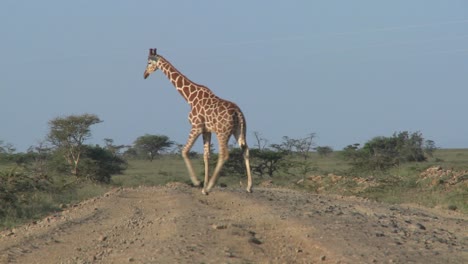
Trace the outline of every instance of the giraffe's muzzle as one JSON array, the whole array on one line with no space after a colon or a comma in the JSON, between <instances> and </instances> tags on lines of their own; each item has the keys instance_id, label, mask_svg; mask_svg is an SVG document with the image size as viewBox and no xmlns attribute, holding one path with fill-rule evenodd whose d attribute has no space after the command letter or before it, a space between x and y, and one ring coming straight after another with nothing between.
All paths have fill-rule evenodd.
<instances>
[{"instance_id":1,"label":"giraffe's muzzle","mask_svg":"<svg viewBox=\"0 0 468 264\"><path fill-rule=\"evenodd\" d=\"M144 79L146 79L150 74L146 71L144 73Z\"/></svg>"}]
</instances>

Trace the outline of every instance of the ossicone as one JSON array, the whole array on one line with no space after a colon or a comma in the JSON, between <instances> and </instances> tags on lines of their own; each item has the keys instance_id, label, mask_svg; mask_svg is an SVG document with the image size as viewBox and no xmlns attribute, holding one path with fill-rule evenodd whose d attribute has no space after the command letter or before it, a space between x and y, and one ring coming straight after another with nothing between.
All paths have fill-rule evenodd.
<instances>
[{"instance_id":1,"label":"ossicone","mask_svg":"<svg viewBox=\"0 0 468 264\"><path fill-rule=\"evenodd\" d=\"M152 49L150 47L149 51L149 55L152 56L156 56L157 55L156 50L156 48Z\"/></svg>"}]
</instances>

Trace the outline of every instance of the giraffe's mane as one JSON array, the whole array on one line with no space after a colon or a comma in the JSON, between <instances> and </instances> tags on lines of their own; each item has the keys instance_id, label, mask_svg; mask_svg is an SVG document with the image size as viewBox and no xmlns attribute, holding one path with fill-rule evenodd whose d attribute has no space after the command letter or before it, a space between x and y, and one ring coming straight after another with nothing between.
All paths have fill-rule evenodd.
<instances>
[{"instance_id":1,"label":"giraffe's mane","mask_svg":"<svg viewBox=\"0 0 468 264\"><path fill-rule=\"evenodd\" d=\"M199 84L195 82L190 79L179 70L169 61L164 57L163 56L158 54L157 56L160 58L173 69L184 78L193 84L199 87L206 89L211 92L213 93L207 86L200 84Z\"/></svg>"}]
</instances>

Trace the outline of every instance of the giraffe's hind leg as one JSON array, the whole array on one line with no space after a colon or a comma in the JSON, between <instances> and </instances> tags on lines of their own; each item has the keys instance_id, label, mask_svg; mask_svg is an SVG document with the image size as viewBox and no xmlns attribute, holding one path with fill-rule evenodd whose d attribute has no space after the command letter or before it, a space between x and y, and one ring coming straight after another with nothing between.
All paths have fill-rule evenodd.
<instances>
[{"instance_id":1,"label":"giraffe's hind leg","mask_svg":"<svg viewBox=\"0 0 468 264\"><path fill-rule=\"evenodd\" d=\"M229 154L227 145L229 138L229 136L217 135L218 140L219 144L219 154L217 164L210 180L202 192L207 195L211 189L216 183L218 177L222 167L229 157Z\"/></svg>"},{"instance_id":2,"label":"giraffe's hind leg","mask_svg":"<svg viewBox=\"0 0 468 264\"><path fill-rule=\"evenodd\" d=\"M238 131L235 131L234 136L238 143L242 151L243 156L247 175L248 181L246 190L250 193L252 192L252 179L250 163L249 154L249 149L246 142L245 137L241 136L240 130L236 130Z\"/></svg>"},{"instance_id":3,"label":"giraffe's hind leg","mask_svg":"<svg viewBox=\"0 0 468 264\"><path fill-rule=\"evenodd\" d=\"M247 192L251 193L252 191L252 180L250 164L249 155L249 149L247 145L245 144L241 145L241 147L243 153L244 161L246 169L248 181L247 188Z\"/></svg>"},{"instance_id":4,"label":"giraffe's hind leg","mask_svg":"<svg viewBox=\"0 0 468 264\"><path fill-rule=\"evenodd\" d=\"M209 179L209 166L211 138L211 133L209 132L205 132L203 133L204 151L204 160L205 174L203 190L203 193L206 194L205 191L205 187L206 189Z\"/></svg>"}]
</instances>

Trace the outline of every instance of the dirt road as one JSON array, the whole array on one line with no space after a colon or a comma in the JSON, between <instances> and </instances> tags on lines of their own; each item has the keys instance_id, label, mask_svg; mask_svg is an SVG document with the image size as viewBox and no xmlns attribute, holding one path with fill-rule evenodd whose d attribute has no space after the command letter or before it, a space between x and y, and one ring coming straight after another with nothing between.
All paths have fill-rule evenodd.
<instances>
[{"instance_id":1,"label":"dirt road","mask_svg":"<svg viewBox=\"0 0 468 264\"><path fill-rule=\"evenodd\" d=\"M267 188L257 188L251 195L240 189L215 188L209 196L203 196L199 190L183 184L174 183L164 187L147 187L132 189L117 189L105 195L73 206L43 220L0 233L0 263L468 263L468 217L458 214L406 206L390 206L357 198L324 196L283 189Z\"/></svg>"}]
</instances>

